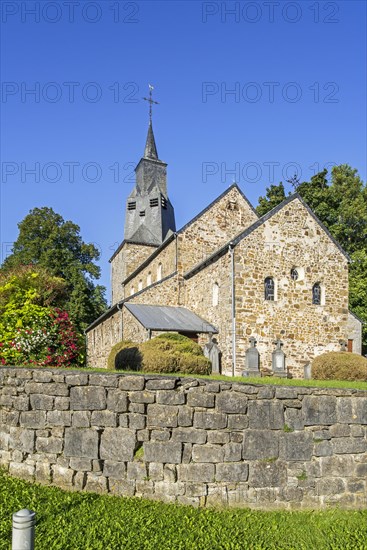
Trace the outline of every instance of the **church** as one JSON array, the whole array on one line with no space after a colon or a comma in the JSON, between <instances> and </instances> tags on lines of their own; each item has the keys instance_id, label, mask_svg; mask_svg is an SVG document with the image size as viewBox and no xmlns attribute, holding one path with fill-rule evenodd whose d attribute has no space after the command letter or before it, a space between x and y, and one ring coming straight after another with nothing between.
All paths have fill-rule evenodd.
<instances>
[{"instance_id":1,"label":"church","mask_svg":"<svg viewBox=\"0 0 367 550\"><path fill-rule=\"evenodd\" d=\"M299 195L294 194L260 218L237 184L233 184L181 228L176 230L174 208L168 196L166 176L168 165L159 158L153 130L151 111L144 153L135 170L136 183L126 203L124 238L111 258L112 306L86 329L88 367L105 368L112 345L124 340L140 343L163 332L177 332L194 339L203 347L214 335L221 352L221 370L223 374L241 376L248 366L249 349L255 347L259 371L271 371L274 365L274 351L282 348L283 366L288 376L302 377L316 356L328 351L340 351L341 346L356 353L361 353L361 322L348 308L348 256Z\"/></svg>"}]
</instances>

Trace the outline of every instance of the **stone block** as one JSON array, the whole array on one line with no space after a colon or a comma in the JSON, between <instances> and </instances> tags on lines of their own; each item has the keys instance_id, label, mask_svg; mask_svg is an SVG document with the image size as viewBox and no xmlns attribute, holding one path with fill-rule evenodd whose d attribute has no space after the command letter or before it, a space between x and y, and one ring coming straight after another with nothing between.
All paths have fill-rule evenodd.
<instances>
[{"instance_id":1,"label":"stone block","mask_svg":"<svg viewBox=\"0 0 367 550\"><path fill-rule=\"evenodd\" d=\"M100 411L93 411L91 415L91 426L112 427L117 427L117 417L116 413L106 410Z\"/></svg>"},{"instance_id":2,"label":"stone block","mask_svg":"<svg viewBox=\"0 0 367 550\"><path fill-rule=\"evenodd\" d=\"M125 413L117 415L119 416L118 423L119 427L128 427L128 414Z\"/></svg>"},{"instance_id":3,"label":"stone block","mask_svg":"<svg viewBox=\"0 0 367 550\"><path fill-rule=\"evenodd\" d=\"M46 411L34 410L36 411L27 411L21 412L20 417L20 424L22 427L38 429L43 429L46 425Z\"/></svg>"},{"instance_id":4,"label":"stone block","mask_svg":"<svg viewBox=\"0 0 367 550\"><path fill-rule=\"evenodd\" d=\"M166 497L173 497L183 495L185 491L185 484L181 482L172 483L165 481L156 481L154 489L154 493L159 496L162 500L167 501ZM170 500L172 499L167 499Z\"/></svg>"},{"instance_id":5,"label":"stone block","mask_svg":"<svg viewBox=\"0 0 367 550\"><path fill-rule=\"evenodd\" d=\"M164 466L163 470L164 474L164 480L173 483L177 481L177 473L176 464L165 463Z\"/></svg>"},{"instance_id":6,"label":"stone block","mask_svg":"<svg viewBox=\"0 0 367 550\"><path fill-rule=\"evenodd\" d=\"M154 403L155 401L155 394L156 393L145 390L141 391L130 391L128 395L129 395L129 399L131 403L148 404ZM172 392L168 392L166 393L170 393Z\"/></svg>"},{"instance_id":7,"label":"stone block","mask_svg":"<svg viewBox=\"0 0 367 550\"><path fill-rule=\"evenodd\" d=\"M169 390L158 390L157 393L157 403L167 405L181 405L185 404L186 398L184 391L178 390L171 391Z\"/></svg>"},{"instance_id":8,"label":"stone block","mask_svg":"<svg viewBox=\"0 0 367 550\"><path fill-rule=\"evenodd\" d=\"M80 373L76 372L74 373L70 373L65 375L65 381L68 385L73 386L80 386L87 385L88 383L88 374Z\"/></svg>"},{"instance_id":9,"label":"stone block","mask_svg":"<svg viewBox=\"0 0 367 550\"><path fill-rule=\"evenodd\" d=\"M112 374L92 373L94 374L89 374L89 385L93 386L94 385L98 386L102 386L106 388L109 387L117 387L118 383L118 378L115 374L111 373Z\"/></svg>"},{"instance_id":10,"label":"stone block","mask_svg":"<svg viewBox=\"0 0 367 550\"><path fill-rule=\"evenodd\" d=\"M53 396L63 396L67 397L69 394L69 390L67 385L63 383L59 383L53 382L48 383L26 382L25 387L25 392L28 394L41 394Z\"/></svg>"},{"instance_id":11,"label":"stone block","mask_svg":"<svg viewBox=\"0 0 367 550\"><path fill-rule=\"evenodd\" d=\"M70 406L70 398L66 397L55 397L55 399L54 406L56 410L69 410Z\"/></svg>"},{"instance_id":12,"label":"stone block","mask_svg":"<svg viewBox=\"0 0 367 550\"><path fill-rule=\"evenodd\" d=\"M286 464L279 461L271 462L267 462L257 462L250 465L249 486L256 488L260 488L281 487L286 484L287 476Z\"/></svg>"},{"instance_id":13,"label":"stone block","mask_svg":"<svg viewBox=\"0 0 367 550\"><path fill-rule=\"evenodd\" d=\"M291 400L298 399L298 388L289 387L285 386L280 386L275 388L275 397L278 399ZM302 403L300 400L300 405L301 407ZM287 402L283 403L287 406Z\"/></svg>"},{"instance_id":14,"label":"stone block","mask_svg":"<svg viewBox=\"0 0 367 550\"><path fill-rule=\"evenodd\" d=\"M207 483L208 482L213 482L215 477L215 468L214 464L204 463L192 463L188 464L181 464L177 466L178 480L182 481Z\"/></svg>"},{"instance_id":15,"label":"stone block","mask_svg":"<svg viewBox=\"0 0 367 550\"><path fill-rule=\"evenodd\" d=\"M170 379L160 378L156 378L154 379L150 379L146 381L146 389L149 390L171 390L175 388L176 386L176 379L174 378Z\"/></svg>"},{"instance_id":16,"label":"stone block","mask_svg":"<svg viewBox=\"0 0 367 550\"><path fill-rule=\"evenodd\" d=\"M303 414L301 409L291 408L286 408L285 413L285 424L289 427L294 430L303 430L304 426Z\"/></svg>"},{"instance_id":17,"label":"stone block","mask_svg":"<svg viewBox=\"0 0 367 550\"><path fill-rule=\"evenodd\" d=\"M134 431L124 428L106 428L101 436L100 453L100 459L120 462L133 461L136 444L136 439Z\"/></svg>"},{"instance_id":18,"label":"stone block","mask_svg":"<svg viewBox=\"0 0 367 550\"><path fill-rule=\"evenodd\" d=\"M62 488L69 489L69 491L72 486L74 471L71 469L61 466L57 464L52 464L52 480L54 484Z\"/></svg>"},{"instance_id":19,"label":"stone block","mask_svg":"<svg viewBox=\"0 0 367 550\"><path fill-rule=\"evenodd\" d=\"M171 433L169 429L157 429L155 430L151 430L151 438L150 436L151 441L167 441L171 438Z\"/></svg>"},{"instance_id":20,"label":"stone block","mask_svg":"<svg viewBox=\"0 0 367 550\"><path fill-rule=\"evenodd\" d=\"M194 428L211 429L221 429L226 428L227 424L227 415L223 413L209 412L194 412Z\"/></svg>"},{"instance_id":21,"label":"stone block","mask_svg":"<svg viewBox=\"0 0 367 550\"><path fill-rule=\"evenodd\" d=\"M127 393L117 389L109 389L108 391L107 404L107 408L112 411L121 413L123 412L127 412L128 408Z\"/></svg>"},{"instance_id":22,"label":"stone block","mask_svg":"<svg viewBox=\"0 0 367 550\"><path fill-rule=\"evenodd\" d=\"M316 481L316 491L317 495L321 496L330 495L337 495L341 493L345 492L345 481L339 478L321 478Z\"/></svg>"},{"instance_id":23,"label":"stone block","mask_svg":"<svg viewBox=\"0 0 367 550\"><path fill-rule=\"evenodd\" d=\"M142 480L137 480L136 483L136 492L135 496L140 497L145 497L149 498L154 492L154 485L153 481L152 481L146 479Z\"/></svg>"},{"instance_id":24,"label":"stone block","mask_svg":"<svg viewBox=\"0 0 367 550\"><path fill-rule=\"evenodd\" d=\"M70 410L102 410L106 408L106 391L103 387L97 386L75 386L70 389Z\"/></svg>"},{"instance_id":25,"label":"stone block","mask_svg":"<svg viewBox=\"0 0 367 550\"><path fill-rule=\"evenodd\" d=\"M247 406L248 400L247 396L242 393L236 392L229 391L223 392L216 396L216 406L218 410L225 413L236 414L245 414L247 410Z\"/></svg>"},{"instance_id":26,"label":"stone block","mask_svg":"<svg viewBox=\"0 0 367 550\"><path fill-rule=\"evenodd\" d=\"M51 482L51 467L49 463L45 462L37 462L35 466L35 480L40 483L45 484L50 484Z\"/></svg>"},{"instance_id":27,"label":"stone block","mask_svg":"<svg viewBox=\"0 0 367 550\"><path fill-rule=\"evenodd\" d=\"M104 461L103 470L103 475L110 478L121 479L125 478L126 470L126 466L124 462L110 461L105 460L107 461Z\"/></svg>"},{"instance_id":28,"label":"stone block","mask_svg":"<svg viewBox=\"0 0 367 550\"><path fill-rule=\"evenodd\" d=\"M337 419L336 404L336 397L332 396L324 396L326 395L314 396L306 395L303 399L303 404L302 408L304 419L304 423L306 426L311 425L331 425L335 423Z\"/></svg>"},{"instance_id":29,"label":"stone block","mask_svg":"<svg viewBox=\"0 0 367 550\"><path fill-rule=\"evenodd\" d=\"M135 492L135 481L129 480L120 479L116 479L110 478L109 481L109 492L114 495L119 496L134 496Z\"/></svg>"},{"instance_id":30,"label":"stone block","mask_svg":"<svg viewBox=\"0 0 367 550\"><path fill-rule=\"evenodd\" d=\"M244 432L243 449L243 459L252 460L277 458L279 455L279 433L268 430L247 430Z\"/></svg>"},{"instance_id":31,"label":"stone block","mask_svg":"<svg viewBox=\"0 0 367 550\"><path fill-rule=\"evenodd\" d=\"M87 475L86 481L84 489L87 491L93 492L101 494L107 493L108 490L107 479L106 477L89 472Z\"/></svg>"},{"instance_id":32,"label":"stone block","mask_svg":"<svg viewBox=\"0 0 367 550\"><path fill-rule=\"evenodd\" d=\"M185 406L181 406L179 407L178 418L178 425L184 427L189 427L193 425L193 410L191 407Z\"/></svg>"},{"instance_id":33,"label":"stone block","mask_svg":"<svg viewBox=\"0 0 367 550\"><path fill-rule=\"evenodd\" d=\"M42 453L53 453L58 454L62 452L63 444L63 439L54 437L37 437L36 442L36 448L37 452Z\"/></svg>"},{"instance_id":34,"label":"stone block","mask_svg":"<svg viewBox=\"0 0 367 550\"><path fill-rule=\"evenodd\" d=\"M65 433L64 455L67 457L73 457L98 458L98 451L99 435L96 430L87 428L66 428Z\"/></svg>"},{"instance_id":35,"label":"stone block","mask_svg":"<svg viewBox=\"0 0 367 550\"><path fill-rule=\"evenodd\" d=\"M330 426L329 430L330 436L338 438L343 437L349 437L351 434L351 429L349 425L347 424L338 424L340 423Z\"/></svg>"},{"instance_id":36,"label":"stone block","mask_svg":"<svg viewBox=\"0 0 367 550\"><path fill-rule=\"evenodd\" d=\"M242 430L248 428L249 422L247 415L243 414L230 414L228 417L228 429L235 430Z\"/></svg>"},{"instance_id":37,"label":"stone block","mask_svg":"<svg viewBox=\"0 0 367 550\"><path fill-rule=\"evenodd\" d=\"M249 469L249 465L242 462L236 463L224 463L216 465L215 477L216 481L221 482L236 482L247 481L248 477Z\"/></svg>"},{"instance_id":38,"label":"stone block","mask_svg":"<svg viewBox=\"0 0 367 550\"><path fill-rule=\"evenodd\" d=\"M224 461L224 450L223 446L206 444L207 445L200 445L194 444L192 451L192 458L194 462L201 462L216 463Z\"/></svg>"},{"instance_id":39,"label":"stone block","mask_svg":"<svg viewBox=\"0 0 367 550\"><path fill-rule=\"evenodd\" d=\"M229 443L230 437L230 433L218 430L219 431L212 430L207 432L202 431L206 434L207 433L207 439L208 443L215 444L220 444L225 445L223 444ZM205 443L205 439L204 441L196 441L193 443ZM200 430L195 430L198 431Z\"/></svg>"},{"instance_id":40,"label":"stone block","mask_svg":"<svg viewBox=\"0 0 367 550\"><path fill-rule=\"evenodd\" d=\"M232 442L225 445L224 446L224 452L225 450L224 458L224 462L236 462L241 461L242 455L242 445L239 443L237 443Z\"/></svg>"},{"instance_id":41,"label":"stone block","mask_svg":"<svg viewBox=\"0 0 367 550\"><path fill-rule=\"evenodd\" d=\"M30 396L30 400L31 408L33 409L48 410L52 410L53 406L54 399L52 396L39 394L31 394Z\"/></svg>"},{"instance_id":42,"label":"stone block","mask_svg":"<svg viewBox=\"0 0 367 550\"><path fill-rule=\"evenodd\" d=\"M146 419L145 415L141 414L137 414L133 413L128 415L128 424L130 429L139 430L144 429L146 425Z\"/></svg>"},{"instance_id":43,"label":"stone block","mask_svg":"<svg viewBox=\"0 0 367 550\"><path fill-rule=\"evenodd\" d=\"M91 471L92 469L92 460L87 458L77 457L71 457L69 463L71 469L78 471Z\"/></svg>"},{"instance_id":44,"label":"stone block","mask_svg":"<svg viewBox=\"0 0 367 550\"><path fill-rule=\"evenodd\" d=\"M144 443L144 460L148 462L158 462L165 463L178 464L181 462L182 450L182 442L166 441L168 442L148 442Z\"/></svg>"},{"instance_id":45,"label":"stone block","mask_svg":"<svg viewBox=\"0 0 367 550\"><path fill-rule=\"evenodd\" d=\"M284 419L283 406L281 402L272 402L268 400L262 401L249 401L248 407L249 427L252 429L282 429L284 425Z\"/></svg>"},{"instance_id":46,"label":"stone block","mask_svg":"<svg viewBox=\"0 0 367 550\"><path fill-rule=\"evenodd\" d=\"M86 481L86 472L80 471L79 471L75 473L73 480L73 485L76 490L81 491L84 489Z\"/></svg>"},{"instance_id":47,"label":"stone block","mask_svg":"<svg viewBox=\"0 0 367 550\"><path fill-rule=\"evenodd\" d=\"M89 427L90 427L90 425L91 413L87 411L74 411L72 417L72 426L76 428Z\"/></svg>"},{"instance_id":48,"label":"stone block","mask_svg":"<svg viewBox=\"0 0 367 550\"><path fill-rule=\"evenodd\" d=\"M260 387L257 396L258 394L258 399L273 399L275 395L275 389L273 386L269 385L265 386Z\"/></svg>"},{"instance_id":49,"label":"stone block","mask_svg":"<svg viewBox=\"0 0 367 550\"><path fill-rule=\"evenodd\" d=\"M147 429L139 429L137 433L137 440L141 442L148 441L149 441L150 437L150 431Z\"/></svg>"},{"instance_id":50,"label":"stone block","mask_svg":"<svg viewBox=\"0 0 367 550\"><path fill-rule=\"evenodd\" d=\"M313 437L311 432L293 432L291 433L284 433L280 435L279 450L279 457L288 461L307 461L311 459L313 452Z\"/></svg>"},{"instance_id":51,"label":"stone block","mask_svg":"<svg viewBox=\"0 0 367 550\"><path fill-rule=\"evenodd\" d=\"M5 450L6 452L9 448L9 433L6 431L0 431L0 450ZM5 427L2 429L6 429Z\"/></svg>"},{"instance_id":52,"label":"stone block","mask_svg":"<svg viewBox=\"0 0 367 550\"><path fill-rule=\"evenodd\" d=\"M329 456L333 455L333 450L332 445L330 440L322 440L324 441L314 443L314 455L318 457L323 456Z\"/></svg>"},{"instance_id":53,"label":"stone block","mask_svg":"<svg viewBox=\"0 0 367 550\"><path fill-rule=\"evenodd\" d=\"M145 463L141 462L129 462L127 465L127 479L130 480L143 480L147 478L147 466Z\"/></svg>"},{"instance_id":54,"label":"stone block","mask_svg":"<svg viewBox=\"0 0 367 550\"><path fill-rule=\"evenodd\" d=\"M204 483L188 483L186 484L186 488L185 495L188 497L195 497L206 496L207 494L207 485Z\"/></svg>"},{"instance_id":55,"label":"stone block","mask_svg":"<svg viewBox=\"0 0 367 550\"><path fill-rule=\"evenodd\" d=\"M132 376L128 375L121 378L120 379L119 384L119 388L123 390L131 391L135 391L143 390L145 385L145 381L144 376L140 375L134 375Z\"/></svg>"},{"instance_id":56,"label":"stone block","mask_svg":"<svg viewBox=\"0 0 367 550\"><path fill-rule=\"evenodd\" d=\"M207 435L205 430L190 428L178 428L172 431L172 440L176 441L187 442L191 443L204 444L206 440Z\"/></svg>"},{"instance_id":57,"label":"stone block","mask_svg":"<svg viewBox=\"0 0 367 550\"><path fill-rule=\"evenodd\" d=\"M34 452L35 440L35 431L22 428L10 427L9 442L9 449L18 450L23 452L32 453Z\"/></svg>"},{"instance_id":58,"label":"stone block","mask_svg":"<svg viewBox=\"0 0 367 550\"><path fill-rule=\"evenodd\" d=\"M206 391L199 389L194 388L189 390L187 398L187 404L192 407L211 408L215 406L215 395Z\"/></svg>"},{"instance_id":59,"label":"stone block","mask_svg":"<svg viewBox=\"0 0 367 550\"><path fill-rule=\"evenodd\" d=\"M128 406L128 411L132 413L145 414L146 410L146 405L142 403L134 403L130 402Z\"/></svg>"},{"instance_id":60,"label":"stone block","mask_svg":"<svg viewBox=\"0 0 367 550\"><path fill-rule=\"evenodd\" d=\"M355 464L354 459L351 455L342 455L340 456L329 456L320 458L321 476L324 477L354 477Z\"/></svg>"},{"instance_id":61,"label":"stone block","mask_svg":"<svg viewBox=\"0 0 367 550\"><path fill-rule=\"evenodd\" d=\"M9 467L9 474L16 477L27 480L28 481L33 481L35 473L35 466L33 465L28 464L24 463L10 462Z\"/></svg>"},{"instance_id":62,"label":"stone block","mask_svg":"<svg viewBox=\"0 0 367 550\"><path fill-rule=\"evenodd\" d=\"M367 441L363 438L342 437L340 438L333 438L331 441L334 453L337 454L350 454L363 453L367 452Z\"/></svg>"},{"instance_id":63,"label":"stone block","mask_svg":"<svg viewBox=\"0 0 367 550\"><path fill-rule=\"evenodd\" d=\"M69 411L63 411L53 410L55 411L51 411L47 412L47 420L46 422L48 427L57 426L63 426L67 427L71 426L71 412Z\"/></svg>"},{"instance_id":64,"label":"stone block","mask_svg":"<svg viewBox=\"0 0 367 550\"><path fill-rule=\"evenodd\" d=\"M28 411L30 408L29 397L25 395L21 395L17 397L13 397L13 399L12 408L19 411Z\"/></svg>"},{"instance_id":65,"label":"stone block","mask_svg":"<svg viewBox=\"0 0 367 550\"><path fill-rule=\"evenodd\" d=\"M176 406L152 404L147 406L147 423L148 427L154 426L159 427L177 427L178 423L178 407Z\"/></svg>"}]
</instances>

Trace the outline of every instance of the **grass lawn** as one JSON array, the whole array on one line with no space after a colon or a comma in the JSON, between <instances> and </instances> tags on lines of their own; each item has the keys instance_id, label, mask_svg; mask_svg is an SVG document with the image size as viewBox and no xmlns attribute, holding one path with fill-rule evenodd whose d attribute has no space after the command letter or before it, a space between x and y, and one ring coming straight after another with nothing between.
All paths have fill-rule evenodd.
<instances>
[{"instance_id":1,"label":"grass lawn","mask_svg":"<svg viewBox=\"0 0 367 550\"><path fill-rule=\"evenodd\" d=\"M322 512L272 512L252 511L248 509L234 510L195 509L190 507L165 504L145 500L98 495L89 493L68 493L54 487L45 487L9 477L5 472L0 470L0 550L10 550L12 513L26 507L37 513L36 541L35 550L234 550L367 550L367 510L351 512L336 510L326 510Z\"/></svg>"}]
</instances>

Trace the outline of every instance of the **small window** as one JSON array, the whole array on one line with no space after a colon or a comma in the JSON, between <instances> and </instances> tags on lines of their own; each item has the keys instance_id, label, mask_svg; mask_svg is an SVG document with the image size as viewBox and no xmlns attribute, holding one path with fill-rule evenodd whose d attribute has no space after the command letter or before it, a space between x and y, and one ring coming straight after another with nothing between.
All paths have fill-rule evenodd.
<instances>
[{"instance_id":1,"label":"small window","mask_svg":"<svg viewBox=\"0 0 367 550\"><path fill-rule=\"evenodd\" d=\"M147 276L147 286L150 286L152 283L152 276L150 271Z\"/></svg>"},{"instance_id":2,"label":"small window","mask_svg":"<svg viewBox=\"0 0 367 550\"><path fill-rule=\"evenodd\" d=\"M157 269L157 281L160 281L162 278L162 265L160 262Z\"/></svg>"},{"instance_id":3,"label":"small window","mask_svg":"<svg viewBox=\"0 0 367 550\"><path fill-rule=\"evenodd\" d=\"M142 290L143 286L143 284L142 280L139 280L138 285L138 291Z\"/></svg>"},{"instance_id":4,"label":"small window","mask_svg":"<svg viewBox=\"0 0 367 550\"><path fill-rule=\"evenodd\" d=\"M290 272L291 279L295 281L299 279L299 273L297 269L296 268L292 268Z\"/></svg>"},{"instance_id":5,"label":"small window","mask_svg":"<svg viewBox=\"0 0 367 550\"><path fill-rule=\"evenodd\" d=\"M215 306L213 307L218 306L219 300L219 287L218 283L215 282L213 285L212 294L212 305Z\"/></svg>"},{"instance_id":6,"label":"small window","mask_svg":"<svg viewBox=\"0 0 367 550\"><path fill-rule=\"evenodd\" d=\"M167 200L162 194L161 197L161 204L162 208L166 209L167 207Z\"/></svg>"},{"instance_id":7,"label":"small window","mask_svg":"<svg viewBox=\"0 0 367 550\"><path fill-rule=\"evenodd\" d=\"M128 208L129 212L131 210L135 210L136 208L136 202L134 201L130 202L128 204Z\"/></svg>"},{"instance_id":8,"label":"small window","mask_svg":"<svg viewBox=\"0 0 367 550\"><path fill-rule=\"evenodd\" d=\"M139 216L141 217L145 217L145 210L143 210L139 212Z\"/></svg>"},{"instance_id":9,"label":"small window","mask_svg":"<svg viewBox=\"0 0 367 550\"><path fill-rule=\"evenodd\" d=\"M315 305L321 305L322 298L321 293L321 287L320 283L316 283L313 285L312 292L312 303Z\"/></svg>"},{"instance_id":10,"label":"small window","mask_svg":"<svg viewBox=\"0 0 367 550\"><path fill-rule=\"evenodd\" d=\"M266 277L264 283L264 294L265 300L274 301L275 299L275 288L274 279L271 277Z\"/></svg>"},{"instance_id":11,"label":"small window","mask_svg":"<svg viewBox=\"0 0 367 550\"><path fill-rule=\"evenodd\" d=\"M133 285L131 288L130 295L133 295L135 292Z\"/></svg>"},{"instance_id":12,"label":"small window","mask_svg":"<svg viewBox=\"0 0 367 550\"><path fill-rule=\"evenodd\" d=\"M156 198L150 199L150 207L158 207L159 201L158 202L158 197Z\"/></svg>"}]
</instances>

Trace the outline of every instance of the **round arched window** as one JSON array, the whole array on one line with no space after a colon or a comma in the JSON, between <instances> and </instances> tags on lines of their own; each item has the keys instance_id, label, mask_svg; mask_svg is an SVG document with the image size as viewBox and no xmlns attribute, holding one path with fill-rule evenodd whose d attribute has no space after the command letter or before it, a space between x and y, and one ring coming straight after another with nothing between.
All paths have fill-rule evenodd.
<instances>
[{"instance_id":1,"label":"round arched window","mask_svg":"<svg viewBox=\"0 0 367 550\"><path fill-rule=\"evenodd\" d=\"M299 276L299 273L297 269L296 268L292 268L290 272L291 279L295 281L298 280Z\"/></svg>"}]
</instances>

